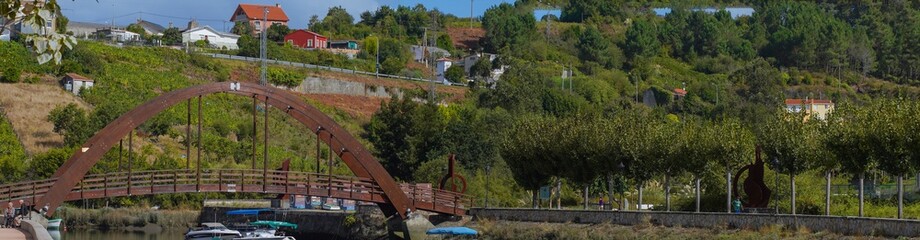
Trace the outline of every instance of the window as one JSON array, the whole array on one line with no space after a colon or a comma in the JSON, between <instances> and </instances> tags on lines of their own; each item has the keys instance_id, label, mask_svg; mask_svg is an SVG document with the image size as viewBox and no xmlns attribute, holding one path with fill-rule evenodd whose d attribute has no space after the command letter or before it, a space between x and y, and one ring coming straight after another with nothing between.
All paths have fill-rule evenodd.
<instances>
[{"instance_id":1,"label":"window","mask_svg":"<svg viewBox=\"0 0 920 240\"><path fill-rule=\"evenodd\" d=\"M313 45L313 40L311 39L309 40L307 40L307 42L306 46L308 47L312 47Z\"/></svg>"},{"instance_id":2,"label":"window","mask_svg":"<svg viewBox=\"0 0 920 240\"><path fill-rule=\"evenodd\" d=\"M253 22L254 26L255 24L256 31L261 31L262 27L261 21L257 20L256 20L254 21Z\"/></svg>"},{"instance_id":3,"label":"window","mask_svg":"<svg viewBox=\"0 0 920 240\"><path fill-rule=\"evenodd\" d=\"M295 42L291 39L288 39L287 42L288 43L293 45L294 43Z\"/></svg>"}]
</instances>

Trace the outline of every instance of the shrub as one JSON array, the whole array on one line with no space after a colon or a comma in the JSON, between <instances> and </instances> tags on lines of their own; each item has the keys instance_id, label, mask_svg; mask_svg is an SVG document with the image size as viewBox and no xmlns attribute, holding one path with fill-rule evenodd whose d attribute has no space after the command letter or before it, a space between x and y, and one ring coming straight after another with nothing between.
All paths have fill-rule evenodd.
<instances>
[{"instance_id":1,"label":"shrub","mask_svg":"<svg viewBox=\"0 0 920 240\"><path fill-rule=\"evenodd\" d=\"M0 80L1 81L7 83L17 83L21 77L21 71L22 71L19 67L14 65L15 66L9 66L3 69L2 76L3 76Z\"/></svg>"},{"instance_id":2,"label":"shrub","mask_svg":"<svg viewBox=\"0 0 920 240\"><path fill-rule=\"evenodd\" d=\"M273 67L268 69L267 76L268 80L271 84L283 86L288 87L297 87L305 76L305 75L295 71L282 68L275 68Z\"/></svg>"}]
</instances>

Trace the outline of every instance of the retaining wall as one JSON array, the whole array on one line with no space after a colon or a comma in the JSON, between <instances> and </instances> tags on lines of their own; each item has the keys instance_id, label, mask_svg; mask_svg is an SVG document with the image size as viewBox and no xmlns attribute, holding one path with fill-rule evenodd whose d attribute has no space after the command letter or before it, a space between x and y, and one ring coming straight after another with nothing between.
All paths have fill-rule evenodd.
<instances>
[{"instance_id":1,"label":"retaining wall","mask_svg":"<svg viewBox=\"0 0 920 240\"><path fill-rule=\"evenodd\" d=\"M473 208L468 213L476 218L513 221L564 223L584 223L588 224L607 223L622 225L634 225L642 223L650 223L655 225L706 228L717 226L724 226L732 228L759 229L766 226L779 225L794 227L803 227L813 231L823 231L849 235L877 235L893 237L902 236L915 237L920 235L920 221L891 219L830 216L796 215L711 213L629 211L554 210L544 209L491 209Z\"/></svg>"},{"instance_id":2,"label":"retaining wall","mask_svg":"<svg viewBox=\"0 0 920 240\"><path fill-rule=\"evenodd\" d=\"M389 98L393 94L400 96L403 94L399 88L394 88L379 86L368 85L360 82L345 81L334 79L315 77L311 76L304 79L299 87L293 89L299 92L317 94L340 94L356 96L364 96Z\"/></svg>"},{"instance_id":3,"label":"retaining wall","mask_svg":"<svg viewBox=\"0 0 920 240\"><path fill-rule=\"evenodd\" d=\"M21 228L30 234L34 240L54 240L50 234L45 227L38 222L31 220L21 220Z\"/></svg>"}]
</instances>

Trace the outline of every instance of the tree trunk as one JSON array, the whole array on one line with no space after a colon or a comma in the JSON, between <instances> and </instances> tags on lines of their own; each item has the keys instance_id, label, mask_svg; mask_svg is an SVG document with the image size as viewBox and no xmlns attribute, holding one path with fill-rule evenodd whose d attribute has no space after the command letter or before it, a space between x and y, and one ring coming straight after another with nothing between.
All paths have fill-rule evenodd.
<instances>
[{"instance_id":1,"label":"tree trunk","mask_svg":"<svg viewBox=\"0 0 920 240\"><path fill-rule=\"evenodd\" d=\"M587 210L589 202L589 186L587 183L584 188L583 194L584 200L583 205L583 209Z\"/></svg>"},{"instance_id":2,"label":"tree trunk","mask_svg":"<svg viewBox=\"0 0 920 240\"><path fill-rule=\"evenodd\" d=\"M535 189L537 190L533 190L532 195L532 208L534 209L538 209L538 201L537 203L538 197L539 189Z\"/></svg>"},{"instance_id":3,"label":"tree trunk","mask_svg":"<svg viewBox=\"0 0 920 240\"><path fill-rule=\"evenodd\" d=\"M825 215L830 215L830 208L831 198L830 200L831 194L831 172L827 171L825 175L826 181L826 185L825 206Z\"/></svg>"},{"instance_id":4,"label":"tree trunk","mask_svg":"<svg viewBox=\"0 0 920 240\"><path fill-rule=\"evenodd\" d=\"M897 217L898 219L902 219L903 215L903 198L904 194L903 187L903 175L899 174L897 179L898 189L898 208Z\"/></svg>"},{"instance_id":5,"label":"tree trunk","mask_svg":"<svg viewBox=\"0 0 920 240\"><path fill-rule=\"evenodd\" d=\"M670 212L671 210L671 205L670 192L671 188L670 181L670 175L666 174L665 179L665 184L664 188L665 192L665 199L666 211Z\"/></svg>"},{"instance_id":6,"label":"tree trunk","mask_svg":"<svg viewBox=\"0 0 920 240\"><path fill-rule=\"evenodd\" d=\"M858 202L859 202L858 207L858 216L863 218L864 214L864 182L865 176L864 172L859 174L858 199L859 197Z\"/></svg>"},{"instance_id":7,"label":"tree trunk","mask_svg":"<svg viewBox=\"0 0 920 240\"><path fill-rule=\"evenodd\" d=\"M698 175L697 177L695 174L694 178L695 186L695 212L700 212L700 207L701 193L700 184L701 180Z\"/></svg>"},{"instance_id":8,"label":"tree trunk","mask_svg":"<svg viewBox=\"0 0 920 240\"><path fill-rule=\"evenodd\" d=\"M557 205L557 209L561 209L562 193L562 185L561 180L557 180Z\"/></svg>"},{"instance_id":9,"label":"tree trunk","mask_svg":"<svg viewBox=\"0 0 920 240\"><path fill-rule=\"evenodd\" d=\"M642 210L643 198L643 185L641 182L638 186L637 190L638 190L637 208L636 209L637 211L641 211Z\"/></svg>"},{"instance_id":10,"label":"tree trunk","mask_svg":"<svg viewBox=\"0 0 920 240\"><path fill-rule=\"evenodd\" d=\"M791 214L794 215L796 214L796 199L795 180L795 176L794 174L790 174L790 180L791 204Z\"/></svg>"},{"instance_id":11,"label":"tree trunk","mask_svg":"<svg viewBox=\"0 0 920 240\"><path fill-rule=\"evenodd\" d=\"M608 174L607 178L608 192L609 199L606 204L605 209L613 210L614 196L614 192L613 179L612 174Z\"/></svg>"},{"instance_id":12,"label":"tree trunk","mask_svg":"<svg viewBox=\"0 0 920 240\"><path fill-rule=\"evenodd\" d=\"M731 178L732 180L731 171L726 164L726 211L729 213L733 212L732 211L732 205L731 207L732 199L732 187L731 185L732 183Z\"/></svg>"}]
</instances>

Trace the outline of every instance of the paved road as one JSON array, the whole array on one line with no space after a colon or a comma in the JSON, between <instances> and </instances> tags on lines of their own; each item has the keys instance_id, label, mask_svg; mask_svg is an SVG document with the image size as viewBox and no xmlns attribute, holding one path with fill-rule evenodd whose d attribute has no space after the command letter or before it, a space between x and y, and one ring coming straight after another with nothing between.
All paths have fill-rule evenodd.
<instances>
[{"instance_id":1,"label":"paved road","mask_svg":"<svg viewBox=\"0 0 920 240\"><path fill-rule=\"evenodd\" d=\"M0 228L0 240L23 240L28 239L26 233L18 229L8 228Z\"/></svg>"}]
</instances>

